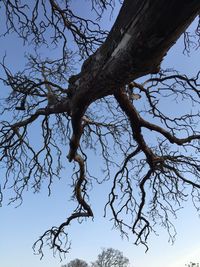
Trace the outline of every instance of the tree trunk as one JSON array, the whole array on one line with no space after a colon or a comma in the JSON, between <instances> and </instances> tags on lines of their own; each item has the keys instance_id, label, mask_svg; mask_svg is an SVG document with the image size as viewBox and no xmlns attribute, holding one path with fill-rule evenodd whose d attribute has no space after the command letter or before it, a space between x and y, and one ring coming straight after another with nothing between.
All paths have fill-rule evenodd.
<instances>
[{"instance_id":1,"label":"tree trunk","mask_svg":"<svg viewBox=\"0 0 200 267\"><path fill-rule=\"evenodd\" d=\"M77 77L76 86L84 101L84 94L87 94L85 101L93 102L96 99L113 93L113 90L120 87L137 78L150 73L158 73L160 65L163 58L169 50L198 14L200 9L200 0L125 0L120 12L104 44L91 56L85 62L82 67L81 73ZM75 96L74 101L77 101Z\"/></svg>"},{"instance_id":2,"label":"tree trunk","mask_svg":"<svg viewBox=\"0 0 200 267\"><path fill-rule=\"evenodd\" d=\"M157 73L160 67L161 61L168 51L190 24L198 14L200 9L200 0L125 0L118 16L104 44L92 55L84 62L80 73L69 80L70 95L70 102L67 101L72 118L72 123L74 134L71 141L70 147L69 160L73 159L81 134L81 118L88 106L97 99L101 98L107 95L111 95L116 90L135 79L151 73Z\"/></svg>"}]
</instances>

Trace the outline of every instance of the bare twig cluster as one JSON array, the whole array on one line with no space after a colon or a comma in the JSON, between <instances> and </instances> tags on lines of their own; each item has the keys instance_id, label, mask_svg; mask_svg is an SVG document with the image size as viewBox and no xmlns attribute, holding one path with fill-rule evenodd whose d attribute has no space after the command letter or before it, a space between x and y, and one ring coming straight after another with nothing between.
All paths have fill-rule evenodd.
<instances>
[{"instance_id":1,"label":"bare twig cluster","mask_svg":"<svg viewBox=\"0 0 200 267\"><path fill-rule=\"evenodd\" d=\"M7 1L1 1L1 8L6 17L6 28L3 34L6 35L13 31L15 31L25 42L30 40L37 46L44 44L48 46L51 44L56 45L60 44L62 39L63 49L64 54L68 40L72 36L79 50L81 57L85 57L94 52L99 45L103 43L107 35L106 31L101 29L98 23L90 19L86 19L75 14L70 6L70 1L66 0L61 1L49 0L48 1L40 0L31 3L27 3L23 1L16 1L11 0ZM92 1L92 8L97 12L100 8L101 12L97 16L101 16L102 12L108 5L112 6L112 1Z\"/></svg>"}]
</instances>

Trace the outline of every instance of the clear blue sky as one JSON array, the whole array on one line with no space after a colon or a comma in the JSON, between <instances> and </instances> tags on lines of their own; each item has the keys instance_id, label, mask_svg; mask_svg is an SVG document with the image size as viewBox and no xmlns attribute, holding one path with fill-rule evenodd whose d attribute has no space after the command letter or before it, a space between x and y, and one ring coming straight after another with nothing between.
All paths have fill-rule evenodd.
<instances>
[{"instance_id":1,"label":"clear blue sky","mask_svg":"<svg viewBox=\"0 0 200 267\"><path fill-rule=\"evenodd\" d=\"M146 254L143 247L135 247L130 237L129 241L120 239L119 232L112 230L112 223L103 218L103 204L108 200L104 196L109 188L109 184L99 185L92 193L91 202L94 208L95 218L93 222L89 220L80 225L73 223L69 231L70 237L72 241L72 249L64 262L60 263L59 258L54 258L47 247L44 258L40 261L38 256L33 255L32 246L33 242L47 229L53 225L58 225L68 216L71 203L69 202L68 176L64 173L61 181L55 181L52 191L51 197L47 197L48 191L44 188L39 195L27 192L24 196L24 200L23 205L17 208L13 206L6 206L6 202L0 209L0 267L57 267L75 258L80 258L90 262L95 260L102 247L112 247L121 250L130 260L131 266L138 267L181 267L191 261L200 262L200 220L190 202L185 204L185 209L178 212L178 218L175 222L178 233L176 242L173 246L168 243L168 237L166 232L162 229L158 229L159 236L152 236L149 241L150 250ZM183 42L179 41L166 57L163 63L163 67L173 67L188 73L195 73L199 66L200 53L194 51L192 55L188 57L182 55L182 46ZM8 62L12 64L12 68L17 70L19 65L24 62L23 55L23 48L21 42L12 37L5 40L1 39L1 46L0 54L3 55L6 48L8 52ZM5 90L2 86L0 90ZM94 158L94 167L96 163ZM1 176L4 174L2 170Z\"/></svg>"}]
</instances>

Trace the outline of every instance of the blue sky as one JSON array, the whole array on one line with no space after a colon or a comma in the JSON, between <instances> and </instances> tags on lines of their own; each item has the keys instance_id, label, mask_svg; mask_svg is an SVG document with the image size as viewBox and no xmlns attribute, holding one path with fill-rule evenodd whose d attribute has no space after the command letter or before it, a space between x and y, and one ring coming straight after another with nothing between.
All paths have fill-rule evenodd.
<instances>
[{"instance_id":1,"label":"blue sky","mask_svg":"<svg viewBox=\"0 0 200 267\"><path fill-rule=\"evenodd\" d=\"M200 220L191 203L186 203L184 209L178 212L178 218L175 222L178 234L174 245L168 244L168 234L163 230L158 228L159 236L151 236L149 243L150 250L146 253L144 248L134 246L132 238L122 240L116 230L112 230L112 222L109 222L108 218L103 218L103 205L106 201L106 193L109 189L109 182L103 185L99 185L92 193L91 201L95 215L94 221L89 220L80 225L73 223L69 230L70 237L72 241L72 247L70 253L64 261L60 263L59 258L54 258L47 247L44 258L41 261L38 256L33 255L32 246L35 240L47 229L53 225L59 225L69 214L71 207L68 184L68 177L64 171L61 181L55 181L52 189L52 193L49 198L47 188L43 188L40 194L25 193L23 204L17 208L13 205L7 206L5 201L3 207L0 208L0 261L2 267L57 267L75 258L80 258L90 262L95 260L102 247L112 247L121 250L125 256L129 258L132 266L137 267L181 267L191 261L200 262ZM168 54L163 62L163 66L167 68L173 67L178 69L187 73L194 73L198 70L199 64L200 53L194 50L190 57L182 55L183 45L183 41L179 41ZM7 49L8 61L11 65L12 69L16 69L24 63L22 43L14 37L1 40L1 46L0 51L1 57ZM94 159L94 166L97 164ZM26 48L27 53L30 48ZM2 86L0 90L5 90ZM8 197L9 192L6 192Z\"/></svg>"}]
</instances>

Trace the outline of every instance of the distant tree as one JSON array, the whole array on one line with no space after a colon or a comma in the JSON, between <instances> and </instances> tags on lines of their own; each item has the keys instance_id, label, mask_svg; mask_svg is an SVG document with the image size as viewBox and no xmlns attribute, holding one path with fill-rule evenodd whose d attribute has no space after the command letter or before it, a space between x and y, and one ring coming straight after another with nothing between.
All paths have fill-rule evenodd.
<instances>
[{"instance_id":1,"label":"distant tree","mask_svg":"<svg viewBox=\"0 0 200 267\"><path fill-rule=\"evenodd\" d=\"M190 263L185 265L185 266L190 267L199 267L199 263L190 262Z\"/></svg>"},{"instance_id":2,"label":"distant tree","mask_svg":"<svg viewBox=\"0 0 200 267\"><path fill-rule=\"evenodd\" d=\"M111 248L107 248L109 249L103 249L101 253L98 255L98 259L94 262L92 263L92 267L127 267L129 264L129 259L125 257L121 251Z\"/></svg>"},{"instance_id":3,"label":"distant tree","mask_svg":"<svg viewBox=\"0 0 200 267\"><path fill-rule=\"evenodd\" d=\"M62 267L88 267L88 263L83 260L79 259L75 259L66 264L61 266Z\"/></svg>"}]
</instances>

